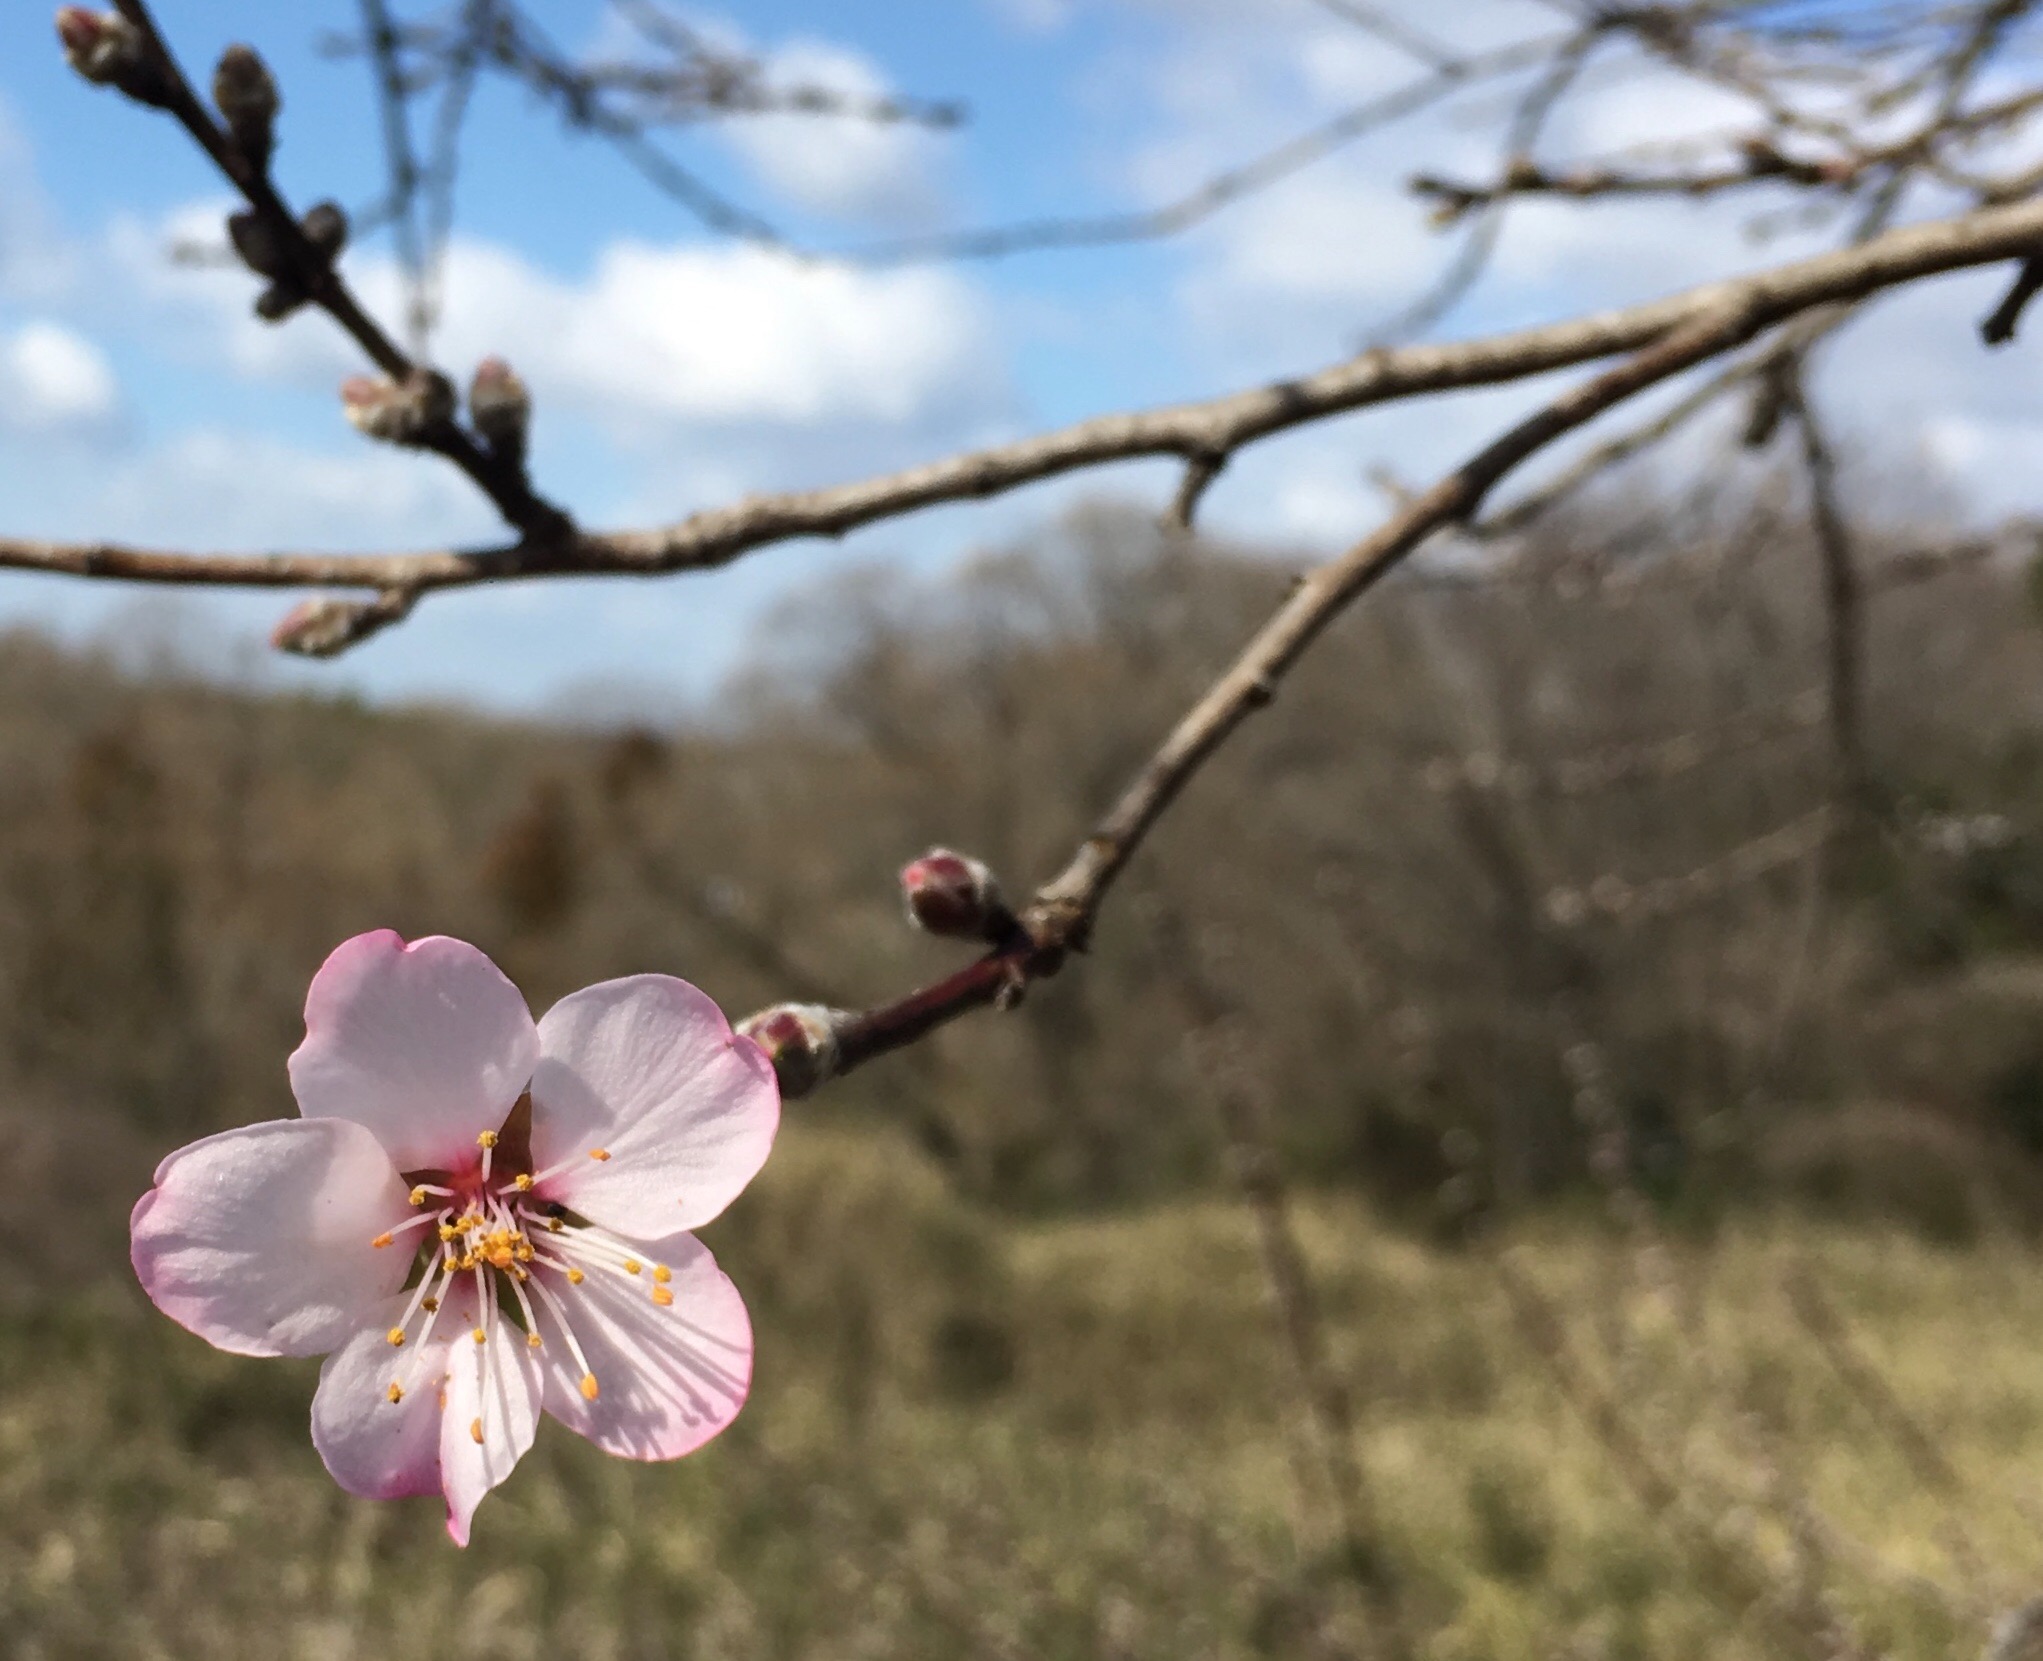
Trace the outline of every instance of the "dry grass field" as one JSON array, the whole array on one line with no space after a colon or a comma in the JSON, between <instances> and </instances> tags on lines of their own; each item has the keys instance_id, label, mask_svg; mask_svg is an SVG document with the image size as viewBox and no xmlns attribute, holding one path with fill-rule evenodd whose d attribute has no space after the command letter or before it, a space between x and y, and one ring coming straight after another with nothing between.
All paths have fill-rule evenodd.
<instances>
[{"instance_id":1,"label":"dry grass field","mask_svg":"<svg viewBox=\"0 0 2043 1661\"><path fill-rule=\"evenodd\" d=\"M1876 830L1849 844L1808 838L1834 788L1820 720L1821 629L1803 534L1763 502L1584 521L1548 551L1564 583L1389 587L1204 779L1128 877L1092 952L1009 1016L982 1016L795 1106L765 1177L707 1232L756 1316L758 1389L732 1432L676 1467L623 1465L551 1427L457 1553L430 1503L359 1504L327 1479L306 1436L315 1366L220 1356L151 1310L125 1264L125 1217L159 1157L193 1136L291 1110L284 1075L310 973L337 941L367 927L463 936L503 963L538 1010L578 985L647 968L686 974L737 1013L789 995L857 1006L947 971L960 952L906 928L891 873L933 841L984 855L1019 889L1054 861L1283 580L1271 563L1165 545L1127 515L1079 516L1039 558L991 558L948 583L851 582L782 620L709 719L657 729L496 719L225 682L182 661L0 639L0 1661L551 1661L1302 1656L1314 1661L1679 1661L1707 1656L1923 1661L1977 1653L1994 1617L2043 1588L2043 770L2043 641L2020 569L1977 565L1878 593L1868 715L1883 790ZM1231 1176L1260 1161L1287 1174L1324 1364L1300 1366L1252 1209ZM1347 1505L1341 1446L1367 1479Z\"/></svg>"},{"instance_id":2,"label":"dry grass field","mask_svg":"<svg viewBox=\"0 0 2043 1661\"><path fill-rule=\"evenodd\" d=\"M0 1328L0 1632L19 1661L215 1656L302 1661L666 1657L1236 1656L1347 1653L1364 1610L1293 1468L1298 1393L1273 1330L1248 1219L1224 1200L1186 1202L1104 1219L1004 1225L963 1206L911 1151L883 1137L795 1127L756 1188L711 1233L760 1323L759 1389L737 1428L699 1457L665 1468L611 1462L551 1425L460 1554L445 1542L434 1503L362 1504L332 1487L305 1436L313 1365L232 1359L169 1326L112 1270L90 1294L10 1307ZM1955 1252L1892 1233L1750 1221L1642 1253L1582 1219L1448 1250L1386 1230L1352 1199L1302 1200L1296 1221L1321 1291L1334 1367L1353 1393L1388 1573L1418 1654L1442 1661L1853 1653L1923 1659L1976 1649L1989 1616L2031 1592L2043 1499L2043 1278L2028 1247L1989 1239ZM1792 1310L1784 1286L1800 1273L1820 1284L1895 1399L1865 1402ZM1582 1410L1584 1385L1606 1396L1677 1497L1658 1515ZM1496 1264L1499 1252L1565 1316L1568 1380L1517 1319ZM1909 1433L1927 1437L1953 1486L1912 1464Z\"/></svg>"}]
</instances>

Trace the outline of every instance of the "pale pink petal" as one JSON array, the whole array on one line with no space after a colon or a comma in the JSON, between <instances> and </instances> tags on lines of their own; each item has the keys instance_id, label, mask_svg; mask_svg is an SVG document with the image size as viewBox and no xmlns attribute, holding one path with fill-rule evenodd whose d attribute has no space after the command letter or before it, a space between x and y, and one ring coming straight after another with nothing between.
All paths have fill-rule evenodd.
<instances>
[{"instance_id":1,"label":"pale pink petal","mask_svg":"<svg viewBox=\"0 0 2043 1661\"><path fill-rule=\"evenodd\" d=\"M343 1489L359 1497L382 1500L440 1492L441 1399L451 1332L466 1341L466 1330L441 1323L428 1343L392 1347L386 1333L403 1315L407 1300L399 1296L378 1307L367 1326L331 1355L323 1365L312 1409L312 1439L326 1467ZM400 1400L390 1401L391 1384L400 1385Z\"/></svg>"},{"instance_id":2,"label":"pale pink petal","mask_svg":"<svg viewBox=\"0 0 2043 1661\"><path fill-rule=\"evenodd\" d=\"M462 941L436 936L409 943L388 930L353 937L334 950L315 976L306 998L306 1038L290 1058L289 1073L300 1110L308 1118L342 1117L365 1125L379 1137L400 1171L464 1168L475 1159L478 1134L499 1129L526 1086L538 1053L537 1033L520 993L483 953Z\"/></svg>"},{"instance_id":3,"label":"pale pink petal","mask_svg":"<svg viewBox=\"0 0 2043 1661\"><path fill-rule=\"evenodd\" d=\"M371 1309L404 1282L410 1255L401 1243L378 1250L372 1241L411 1215L406 1188L377 1138L357 1124L341 1120L291 1120L255 1124L201 1140L168 1156L131 1216L131 1257L147 1295L170 1317L222 1349L252 1355L318 1355L334 1348L365 1322Z\"/></svg>"},{"instance_id":4,"label":"pale pink petal","mask_svg":"<svg viewBox=\"0 0 2043 1661\"><path fill-rule=\"evenodd\" d=\"M555 1317L541 1304L546 1411L611 1454L645 1461L678 1458L703 1445L733 1421L749 1393L753 1354L752 1331L743 1302L706 1247L689 1234L638 1246L649 1269L638 1278L593 1269L579 1286L570 1286L556 1271L540 1271L565 1310L600 1391L592 1402L581 1388L582 1373ZM670 1307L652 1301L652 1264L670 1268Z\"/></svg>"},{"instance_id":5,"label":"pale pink petal","mask_svg":"<svg viewBox=\"0 0 2043 1661\"><path fill-rule=\"evenodd\" d=\"M457 1545L467 1545L473 1513L486 1493L504 1481L534 1441L542 1397L539 1354L528 1346L526 1333L493 1311L488 1343L476 1344L467 1333L482 1317L481 1307L466 1276L457 1290L465 1296L450 1297L441 1319L458 1316L461 1323L449 1348L445 1408L440 1427L440 1474L446 1498L448 1532Z\"/></svg>"},{"instance_id":6,"label":"pale pink petal","mask_svg":"<svg viewBox=\"0 0 2043 1661\"><path fill-rule=\"evenodd\" d=\"M721 1212L759 1170L769 1153L779 1118L779 1094L772 1068L756 1044L735 1035L712 999L684 981L664 975L642 975L593 985L558 1002L539 1023L541 1058L532 1078L534 1171L565 1167L539 1191L617 1232L648 1239L699 1226Z\"/></svg>"}]
</instances>

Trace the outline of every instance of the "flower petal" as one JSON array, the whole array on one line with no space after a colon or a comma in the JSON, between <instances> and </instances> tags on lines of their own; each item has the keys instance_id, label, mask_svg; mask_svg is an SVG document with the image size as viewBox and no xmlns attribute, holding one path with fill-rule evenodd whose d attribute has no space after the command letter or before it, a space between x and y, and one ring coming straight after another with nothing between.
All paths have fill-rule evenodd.
<instances>
[{"instance_id":1,"label":"flower petal","mask_svg":"<svg viewBox=\"0 0 2043 1661\"><path fill-rule=\"evenodd\" d=\"M407 1300L399 1297L379 1306L371 1323L326 1359L312 1406L312 1441L330 1473L345 1491L367 1499L389 1499L440 1492L441 1399L452 1332L465 1340L466 1329L442 1323L428 1342L394 1349L385 1336L402 1314ZM392 1403L388 1391L394 1382L401 1386L401 1399Z\"/></svg>"},{"instance_id":2,"label":"flower petal","mask_svg":"<svg viewBox=\"0 0 2043 1661\"><path fill-rule=\"evenodd\" d=\"M403 1283L410 1255L401 1248L376 1249L372 1240L412 1214L404 1185L385 1150L367 1129L343 1120L286 1120L251 1125L203 1139L168 1156L131 1216L131 1258L144 1290L164 1313L223 1350L252 1355L314 1356L334 1348L365 1322L371 1309Z\"/></svg>"},{"instance_id":3,"label":"flower petal","mask_svg":"<svg viewBox=\"0 0 2043 1661\"><path fill-rule=\"evenodd\" d=\"M458 1320L448 1359L445 1407L440 1426L439 1463L446 1498L448 1532L457 1545L467 1545L473 1513L486 1493L505 1480L534 1441L542 1396L539 1355L527 1345L525 1333L492 1310L489 1342L476 1344L467 1335L483 1312L468 1279L462 1280L441 1316Z\"/></svg>"},{"instance_id":4,"label":"flower petal","mask_svg":"<svg viewBox=\"0 0 2043 1661\"><path fill-rule=\"evenodd\" d=\"M690 1453L717 1435L735 1418L749 1393L753 1355L752 1327L740 1295L701 1243L686 1233L641 1246L646 1262L665 1265L671 1271L669 1307L651 1301L652 1278L591 1271L580 1285L571 1287L553 1270L540 1271L567 1314L600 1392L592 1402L583 1393L580 1370L551 1310L539 1305L546 1411L612 1455L644 1460L669 1460Z\"/></svg>"},{"instance_id":5,"label":"flower petal","mask_svg":"<svg viewBox=\"0 0 2043 1661\"><path fill-rule=\"evenodd\" d=\"M763 1165L778 1125L779 1095L772 1068L756 1045L735 1035L712 999L686 982L664 975L641 975L593 985L558 1002L539 1023L541 1058L532 1078L534 1170L568 1164L541 1192L626 1235L653 1239L698 1226L720 1213Z\"/></svg>"},{"instance_id":6,"label":"flower petal","mask_svg":"<svg viewBox=\"0 0 2043 1661\"><path fill-rule=\"evenodd\" d=\"M305 1040L290 1058L289 1073L300 1110L308 1118L338 1117L366 1125L381 1140L399 1170L462 1169L474 1159L478 1134L500 1128L530 1079L538 1051L537 1034L522 996L478 948L445 936L428 937L408 944L387 930L354 937L335 949L315 976L307 995Z\"/></svg>"}]
</instances>

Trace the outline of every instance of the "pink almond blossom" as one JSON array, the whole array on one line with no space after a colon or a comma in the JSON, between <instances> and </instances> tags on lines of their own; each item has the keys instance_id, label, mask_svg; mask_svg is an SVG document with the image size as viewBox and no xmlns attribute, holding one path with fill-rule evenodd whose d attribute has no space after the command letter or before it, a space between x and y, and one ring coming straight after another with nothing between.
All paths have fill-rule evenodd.
<instances>
[{"instance_id":1,"label":"pink almond blossom","mask_svg":"<svg viewBox=\"0 0 2043 1661\"><path fill-rule=\"evenodd\" d=\"M256 1356L327 1356L311 1411L313 1443L342 1488L369 1499L444 1493L450 1536L465 1546L474 1510L532 1444L542 1408L613 1455L656 1461L689 1454L732 1422L748 1393L754 1341L740 1295L689 1231L716 1217L762 1167L777 1128L780 1101L771 1065L700 990L676 978L648 974L600 983L566 997L535 1024L518 990L480 950L448 937L405 941L386 930L345 941L317 972L306 998L306 1037L288 1066L301 1117L228 1130L167 1157L131 1216L133 1266L150 1297L170 1317L223 1350Z\"/></svg>"}]
</instances>

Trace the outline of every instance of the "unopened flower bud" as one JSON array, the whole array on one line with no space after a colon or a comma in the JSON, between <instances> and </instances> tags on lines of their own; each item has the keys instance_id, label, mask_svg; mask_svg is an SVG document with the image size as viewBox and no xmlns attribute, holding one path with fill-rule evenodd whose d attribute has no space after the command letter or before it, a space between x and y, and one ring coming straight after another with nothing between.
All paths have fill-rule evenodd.
<instances>
[{"instance_id":1,"label":"unopened flower bud","mask_svg":"<svg viewBox=\"0 0 2043 1661\"><path fill-rule=\"evenodd\" d=\"M331 201L322 201L311 208L302 216L301 232L325 260L330 263L337 258L345 246L349 232L349 225L346 213L338 204Z\"/></svg>"},{"instance_id":2,"label":"unopened flower bud","mask_svg":"<svg viewBox=\"0 0 2043 1661\"><path fill-rule=\"evenodd\" d=\"M272 631L269 641L274 648L297 655L318 658L332 657L409 615L417 594L411 590L391 590L369 600L349 600L323 596L302 601L287 612Z\"/></svg>"},{"instance_id":3,"label":"unopened flower bud","mask_svg":"<svg viewBox=\"0 0 2043 1661\"><path fill-rule=\"evenodd\" d=\"M839 1059L838 1025L844 1018L843 1012L818 1005L780 1003L738 1022L736 1032L757 1044L772 1063L784 1097L792 1099L806 1095L835 1074Z\"/></svg>"},{"instance_id":4,"label":"unopened flower bud","mask_svg":"<svg viewBox=\"0 0 2043 1661\"><path fill-rule=\"evenodd\" d=\"M216 68L212 87L214 101L236 146L258 172L267 171L275 140L275 122L281 100L274 77L260 56L247 45L235 44L226 48Z\"/></svg>"},{"instance_id":5,"label":"unopened flower bud","mask_svg":"<svg viewBox=\"0 0 2043 1661\"><path fill-rule=\"evenodd\" d=\"M531 398L525 383L501 357L490 356L476 368L469 391L469 410L472 424L493 451L511 461L520 462L524 456L531 418Z\"/></svg>"},{"instance_id":6,"label":"unopened flower bud","mask_svg":"<svg viewBox=\"0 0 2043 1661\"><path fill-rule=\"evenodd\" d=\"M1006 909L995 876L982 862L946 849L935 848L902 868L900 879L910 921L928 932L946 938L992 939L1002 935L1013 926L1012 914Z\"/></svg>"},{"instance_id":7,"label":"unopened flower bud","mask_svg":"<svg viewBox=\"0 0 2043 1661\"><path fill-rule=\"evenodd\" d=\"M267 216L252 210L244 209L230 214L226 222L230 241L245 265L256 274L275 280L285 277L290 269L289 248L276 223Z\"/></svg>"},{"instance_id":8,"label":"unopened flower bud","mask_svg":"<svg viewBox=\"0 0 2043 1661\"><path fill-rule=\"evenodd\" d=\"M168 103L169 85L140 33L128 20L115 13L95 12L79 6L63 6L56 14L56 27L68 62L83 78L95 84L112 86L138 101L159 107Z\"/></svg>"},{"instance_id":9,"label":"unopened flower bud","mask_svg":"<svg viewBox=\"0 0 2043 1661\"><path fill-rule=\"evenodd\" d=\"M434 370L416 370L401 383L373 377L350 377L340 388L345 416L362 434L376 440L401 445L420 445L434 429L452 420L456 398L450 381Z\"/></svg>"}]
</instances>

